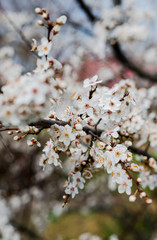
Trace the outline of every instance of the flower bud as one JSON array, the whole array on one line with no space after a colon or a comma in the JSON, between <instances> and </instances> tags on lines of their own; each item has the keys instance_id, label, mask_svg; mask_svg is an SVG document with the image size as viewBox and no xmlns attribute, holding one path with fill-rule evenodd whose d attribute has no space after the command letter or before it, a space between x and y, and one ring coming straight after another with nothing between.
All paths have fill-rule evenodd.
<instances>
[{"instance_id":1,"label":"flower bud","mask_svg":"<svg viewBox=\"0 0 157 240\"><path fill-rule=\"evenodd\" d=\"M152 203L152 199L148 198L144 201L148 204L151 204Z\"/></svg>"},{"instance_id":2,"label":"flower bud","mask_svg":"<svg viewBox=\"0 0 157 240\"><path fill-rule=\"evenodd\" d=\"M37 147L41 147L41 146L40 142L37 141L36 143Z\"/></svg>"},{"instance_id":3,"label":"flower bud","mask_svg":"<svg viewBox=\"0 0 157 240\"><path fill-rule=\"evenodd\" d=\"M112 149L112 147L111 146L107 146L106 149L106 150L111 151Z\"/></svg>"},{"instance_id":4,"label":"flower bud","mask_svg":"<svg viewBox=\"0 0 157 240\"><path fill-rule=\"evenodd\" d=\"M35 127L33 127L33 131L36 133L40 132L39 131L39 129Z\"/></svg>"},{"instance_id":5,"label":"flower bud","mask_svg":"<svg viewBox=\"0 0 157 240\"><path fill-rule=\"evenodd\" d=\"M139 177L138 176L137 180L139 183L143 180Z\"/></svg>"},{"instance_id":6,"label":"flower bud","mask_svg":"<svg viewBox=\"0 0 157 240\"><path fill-rule=\"evenodd\" d=\"M132 195L130 195L129 200L130 202L134 202L136 199L136 195L134 194Z\"/></svg>"},{"instance_id":7,"label":"flower bud","mask_svg":"<svg viewBox=\"0 0 157 240\"><path fill-rule=\"evenodd\" d=\"M85 166L86 165L86 161L82 161L81 164Z\"/></svg>"},{"instance_id":8,"label":"flower bud","mask_svg":"<svg viewBox=\"0 0 157 240\"><path fill-rule=\"evenodd\" d=\"M55 35L59 33L61 27L59 25L55 25L52 30L53 34Z\"/></svg>"},{"instance_id":9,"label":"flower bud","mask_svg":"<svg viewBox=\"0 0 157 240\"><path fill-rule=\"evenodd\" d=\"M19 129L15 131L17 132L15 133L21 133L21 130Z\"/></svg>"},{"instance_id":10,"label":"flower bud","mask_svg":"<svg viewBox=\"0 0 157 240\"><path fill-rule=\"evenodd\" d=\"M56 23L59 25L64 25L66 23L67 19L68 18L64 15L60 16L58 19L57 17Z\"/></svg>"},{"instance_id":11,"label":"flower bud","mask_svg":"<svg viewBox=\"0 0 157 240\"><path fill-rule=\"evenodd\" d=\"M28 133L30 131L30 127L28 126L26 126L23 131L24 133Z\"/></svg>"},{"instance_id":12,"label":"flower bud","mask_svg":"<svg viewBox=\"0 0 157 240\"><path fill-rule=\"evenodd\" d=\"M42 16L45 20L49 20L49 14L44 12Z\"/></svg>"},{"instance_id":13,"label":"flower bud","mask_svg":"<svg viewBox=\"0 0 157 240\"><path fill-rule=\"evenodd\" d=\"M146 193L145 192L141 192L140 194L140 198L142 198L146 197Z\"/></svg>"},{"instance_id":14,"label":"flower bud","mask_svg":"<svg viewBox=\"0 0 157 240\"><path fill-rule=\"evenodd\" d=\"M43 15L42 14L42 9L37 7L36 9L35 7L35 13Z\"/></svg>"},{"instance_id":15,"label":"flower bud","mask_svg":"<svg viewBox=\"0 0 157 240\"><path fill-rule=\"evenodd\" d=\"M27 145L29 146L33 146L34 145L33 141L29 140L27 140Z\"/></svg>"},{"instance_id":16,"label":"flower bud","mask_svg":"<svg viewBox=\"0 0 157 240\"><path fill-rule=\"evenodd\" d=\"M63 199L66 199L66 195L63 195Z\"/></svg>"},{"instance_id":17,"label":"flower bud","mask_svg":"<svg viewBox=\"0 0 157 240\"><path fill-rule=\"evenodd\" d=\"M132 142L130 141L125 141L125 144L127 147L132 146Z\"/></svg>"},{"instance_id":18,"label":"flower bud","mask_svg":"<svg viewBox=\"0 0 157 240\"><path fill-rule=\"evenodd\" d=\"M8 131L8 135L11 135L15 132L12 131Z\"/></svg>"},{"instance_id":19,"label":"flower bud","mask_svg":"<svg viewBox=\"0 0 157 240\"><path fill-rule=\"evenodd\" d=\"M44 26L44 22L42 20L38 20L37 22L39 26Z\"/></svg>"},{"instance_id":20,"label":"flower bud","mask_svg":"<svg viewBox=\"0 0 157 240\"><path fill-rule=\"evenodd\" d=\"M22 139L22 137L20 136L14 136L13 140L14 139L16 141L18 141Z\"/></svg>"}]
</instances>

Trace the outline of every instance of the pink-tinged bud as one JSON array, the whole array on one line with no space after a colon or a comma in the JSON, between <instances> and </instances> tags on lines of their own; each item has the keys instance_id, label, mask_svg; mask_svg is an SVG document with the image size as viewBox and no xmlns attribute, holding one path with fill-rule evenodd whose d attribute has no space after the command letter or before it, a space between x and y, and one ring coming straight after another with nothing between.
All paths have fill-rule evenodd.
<instances>
[{"instance_id":1,"label":"pink-tinged bud","mask_svg":"<svg viewBox=\"0 0 157 240\"><path fill-rule=\"evenodd\" d=\"M145 192L141 192L140 194L140 198L142 198L146 197L146 193Z\"/></svg>"},{"instance_id":2,"label":"pink-tinged bud","mask_svg":"<svg viewBox=\"0 0 157 240\"><path fill-rule=\"evenodd\" d=\"M20 133L21 133L21 130L18 130L15 132Z\"/></svg>"},{"instance_id":3,"label":"pink-tinged bud","mask_svg":"<svg viewBox=\"0 0 157 240\"><path fill-rule=\"evenodd\" d=\"M82 163L81 164L85 166L86 165L86 161L82 161Z\"/></svg>"},{"instance_id":4,"label":"pink-tinged bud","mask_svg":"<svg viewBox=\"0 0 157 240\"><path fill-rule=\"evenodd\" d=\"M77 141L76 140L75 145L77 148L81 148L81 145L79 141Z\"/></svg>"},{"instance_id":5,"label":"pink-tinged bud","mask_svg":"<svg viewBox=\"0 0 157 240\"><path fill-rule=\"evenodd\" d=\"M152 199L148 198L146 200L145 198L145 202L148 204L151 204L152 203Z\"/></svg>"},{"instance_id":6,"label":"pink-tinged bud","mask_svg":"<svg viewBox=\"0 0 157 240\"><path fill-rule=\"evenodd\" d=\"M44 22L42 20L38 20L37 22L39 26L44 26Z\"/></svg>"},{"instance_id":7,"label":"pink-tinged bud","mask_svg":"<svg viewBox=\"0 0 157 240\"><path fill-rule=\"evenodd\" d=\"M42 15L42 13L43 13L41 8L35 8L35 13Z\"/></svg>"},{"instance_id":8,"label":"pink-tinged bud","mask_svg":"<svg viewBox=\"0 0 157 240\"><path fill-rule=\"evenodd\" d=\"M49 20L49 14L44 12L42 16L45 20Z\"/></svg>"},{"instance_id":9,"label":"pink-tinged bud","mask_svg":"<svg viewBox=\"0 0 157 240\"><path fill-rule=\"evenodd\" d=\"M15 132L12 131L8 131L8 135L11 135Z\"/></svg>"},{"instance_id":10,"label":"pink-tinged bud","mask_svg":"<svg viewBox=\"0 0 157 240\"><path fill-rule=\"evenodd\" d=\"M20 136L14 136L13 140L14 139L16 141L18 141L22 139L22 137Z\"/></svg>"},{"instance_id":11,"label":"pink-tinged bud","mask_svg":"<svg viewBox=\"0 0 157 240\"><path fill-rule=\"evenodd\" d=\"M131 202L135 202L136 198L136 195L134 194L132 195L130 195L129 200Z\"/></svg>"}]
</instances>

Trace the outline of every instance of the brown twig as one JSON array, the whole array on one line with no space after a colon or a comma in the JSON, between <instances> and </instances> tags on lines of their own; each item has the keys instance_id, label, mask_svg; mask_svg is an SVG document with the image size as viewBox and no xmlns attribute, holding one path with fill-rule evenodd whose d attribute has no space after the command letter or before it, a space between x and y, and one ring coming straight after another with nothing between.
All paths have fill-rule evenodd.
<instances>
[{"instance_id":1,"label":"brown twig","mask_svg":"<svg viewBox=\"0 0 157 240\"><path fill-rule=\"evenodd\" d=\"M39 132L44 129L51 128L51 126L55 125L56 124L60 126L71 125L70 122L59 120L46 120L42 119L38 121L33 123L29 124L29 126L34 126L39 128ZM89 134L94 137L100 141L104 141L100 138L100 136L103 131L104 130L98 129L96 129L87 126L83 127L83 131L85 131L87 135L88 134ZM128 149L132 152L136 154L141 155L148 157L148 159L152 157L157 161L157 158L156 158L151 155L146 151L138 148L134 146L130 146ZM6 128L4 129L0 129L1 132L1 130L3 131L14 130L18 130L18 128Z\"/></svg>"},{"instance_id":2,"label":"brown twig","mask_svg":"<svg viewBox=\"0 0 157 240\"><path fill-rule=\"evenodd\" d=\"M117 6L121 5L122 1L123 0L113 0L114 5Z\"/></svg>"},{"instance_id":3,"label":"brown twig","mask_svg":"<svg viewBox=\"0 0 157 240\"><path fill-rule=\"evenodd\" d=\"M96 92L97 86L93 89L92 87L91 90L89 92L89 99L92 99L94 92Z\"/></svg>"},{"instance_id":4,"label":"brown twig","mask_svg":"<svg viewBox=\"0 0 157 240\"><path fill-rule=\"evenodd\" d=\"M154 158L157 162L157 158L156 158L151 155L146 151L135 147L134 146L130 146L128 149L132 152L136 154L145 156L149 159L150 158Z\"/></svg>"},{"instance_id":5,"label":"brown twig","mask_svg":"<svg viewBox=\"0 0 157 240\"><path fill-rule=\"evenodd\" d=\"M85 4L86 3L82 0L76 0L77 2L84 11L91 22L94 22L99 19L95 16L94 15L91 10L88 6L89 5Z\"/></svg>"},{"instance_id":6,"label":"brown twig","mask_svg":"<svg viewBox=\"0 0 157 240\"><path fill-rule=\"evenodd\" d=\"M7 127L8 128L2 127L4 128L0 129L0 132L7 131L13 131L20 130L18 128L10 127L11 128Z\"/></svg>"},{"instance_id":7,"label":"brown twig","mask_svg":"<svg viewBox=\"0 0 157 240\"><path fill-rule=\"evenodd\" d=\"M59 120L41 120L35 123L30 124L30 126L36 126L45 128L49 128L53 125L56 124L61 126L70 125L70 122L67 122ZM102 141L102 138L101 140L100 136L103 131L104 130L98 129L94 129L87 126L83 127L83 131L85 131L87 135L88 134L89 134L96 138L100 141ZM132 152L136 154L141 155L148 157L148 159L152 157L157 161L157 158L154 157L149 154L148 152L138 148L134 146L130 146L129 149Z\"/></svg>"},{"instance_id":8,"label":"brown twig","mask_svg":"<svg viewBox=\"0 0 157 240\"><path fill-rule=\"evenodd\" d=\"M120 43L117 41L115 41L114 44L111 45L113 51L115 56L116 56L116 57L123 65L132 70L139 76L145 79L148 79L153 82L157 82L157 74L152 74L142 69L142 67L140 67L135 63L130 60L125 54L122 50L120 46Z\"/></svg>"}]
</instances>

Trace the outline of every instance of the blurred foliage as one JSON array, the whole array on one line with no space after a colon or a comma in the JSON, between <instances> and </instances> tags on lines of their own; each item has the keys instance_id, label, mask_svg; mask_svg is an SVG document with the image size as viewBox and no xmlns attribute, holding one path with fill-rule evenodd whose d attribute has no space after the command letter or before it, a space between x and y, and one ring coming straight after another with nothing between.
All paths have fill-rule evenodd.
<instances>
[{"instance_id":1,"label":"blurred foliage","mask_svg":"<svg viewBox=\"0 0 157 240\"><path fill-rule=\"evenodd\" d=\"M50 224L45 228L44 235L45 239L50 240L62 239L67 240L74 238L76 238L83 233L89 232L97 235L101 237L105 240L109 239L112 234L117 234L120 240L149 240L154 239L154 237L157 232L157 200L154 200L153 205L146 205L143 201L139 199L134 203L129 203L125 198L117 196L116 203L107 209L100 211L90 211L84 214L83 211L69 211L68 213L64 214L57 218L55 215L51 215L50 220ZM154 193L154 199L157 195L157 193Z\"/></svg>"}]
</instances>

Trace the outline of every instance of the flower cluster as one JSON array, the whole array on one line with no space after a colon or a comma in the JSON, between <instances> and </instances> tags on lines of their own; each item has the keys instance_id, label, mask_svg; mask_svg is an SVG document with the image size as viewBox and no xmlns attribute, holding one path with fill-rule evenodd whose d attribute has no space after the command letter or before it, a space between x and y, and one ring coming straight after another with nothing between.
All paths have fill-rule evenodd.
<instances>
[{"instance_id":1,"label":"flower cluster","mask_svg":"<svg viewBox=\"0 0 157 240\"><path fill-rule=\"evenodd\" d=\"M72 196L72 198L74 198L76 194L80 193L78 192L78 188L83 189L84 187L85 179L81 176L81 172L75 172L77 173L73 173L71 179L68 180L65 185L66 186L65 193Z\"/></svg>"},{"instance_id":2,"label":"flower cluster","mask_svg":"<svg viewBox=\"0 0 157 240\"><path fill-rule=\"evenodd\" d=\"M53 71L49 70L50 71L44 72L41 74L27 74L20 77L15 81L6 83L2 88L3 94L0 95L0 106L1 110L0 114L0 118L4 125L12 124L13 125L22 127L31 122L36 121L41 118L46 117L48 113L50 105L49 99L53 94L53 88L54 82L53 75Z\"/></svg>"},{"instance_id":3,"label":"flower cluster","mask_svg":"<svg viewBox=\"0 0 157 240\"><path fill-rule=\"evenodd\" d=\"M54 149L54 145L51 139L46 143L45 149L44 147L43 151L44 153L41 158L41 162L40 164L41 166L45 166L46 163L51 164L53 163L55 167L56 166L60 166L61 168L61 164L59 160L59 156Z\"/></svg>"},{"instance_id":4,"label":"flower cluster","mask_svg":"<svg viewBox=\"0 0 157 240\"><path fill-rule=\"evenodd\" d=\"M100 18L94 25L94 44L91 44L91 51L92 51L97 55L98 55L100 59L103 59L105 55L106 46L109 41L112 45L113 44L118 41L118 42L131 43L137 41L145 41L148 37L149 33L149 29L147 26L151 21L153 17L153 11L148 11L143 9L139 9L135 11L135 1L123 1L123 8L121 5L117 5L113 7L108 9L106 8L101 11ZM146 18L147 20L147 25L142 24Z\"/></svg>"},{"instance_id":5,"label":"flower cluster","mask_svg":"<svg viewBox=\"0 0 157 240\"><path fill-rule=\"evenodd\" d=\"M74 85L70 84L66 90L65 77L67 69L61 73L59 71L62 67L61 63L50 55L54 36L60 31L61 26L65 24L66 20L65 16L59 17L55 22L51 22L49 15L45 9L36 8L36 13L42 16L42 20L38 21L39 25L44 26L48 29L48 38L42 37L39 45L35 39L33 41L32 51L37 51L38 56L36 69L32 73L28 73L17 78L15 81L9 82L2 87L2 94L0 94L0 119L3 124L2 128L10 124L16 127L16 132L11 131L10 134L17 133L13 140L19 140L28 135L36 135L27 142L30 147L35 144L40 145L36 136L44 129L48 129L48 133L49 139L43 149L43 153L40 160L40 165L44 167L51 164L55 166L64 168L64 162L69 161L69 165L67 170L69 177L65 184L64 206L69 201L70 197L74 198L79 193L79 189L83 189L86 179L90 179L99 168L105 169L113 186L118 188L119 193L131 194L133 184L137 187L135 193L129 197L130 201L136 200L137 191L142 199L143 197L148 204L151 200L143 189L148 185L153 190L157 185L157 165L155 159L142 149L156 148L157 144L157 131L156 114L153 105L156 100L156 85L149 89L137 89L135 83L130 79L121 80L110 88L103 85L103 82L96 75L90 78L86 78L82 84L74 89ZM64 153L65 160L60 157ZM133 177L134 172L137 177ZM136 153L135 157L132 153Z\"/></svg>"},{"instance_id":6,"label":"flower cluster","mask_svg":"<svg viewBox=\"0 0 157 240\"><path fill-rule=\"evenodd\" d=\"M52 57L48 56L51 50L52 46L52 40L43 37L39 46L34 38L33 41L32 51L37 51L39 57L37 60L37 66L33 73L28 73L24 75L20 76L12 81L8 81L7 84L2 87L2 94L0 94L0 106L1 110L0 114L0 118L4 125L13 124L11 125L23 127L27 124L38 120L47 116L48 115L50 106L59 98L62 93L65 86L59 78L55 79L55 70L60 70L62 67L61 63ZM56 24L51 23L48 15L45 10L36 9L37 13L42 15L45 20L52 31L52 34L55 35L60 31L56 32L55 27L63 25L66 21L66 17L62 16L56 20ZM3 49L3 55L12 54L12 49L6 51L7 54L5 54L5 49ZM50 103L50 96L51 98L51 104ZM44 15L47 14L47 17Z\"/></svg>"},{"instance_id":7,"label":"flower cluster","mask_svg":"<svg viewBox=\"0 0 157 240\"><path fill-rule=\"evenodd\" d=\"M102 150L102 146L95 147L94 149L91 149L93 157L95 157L96 163L96 168L104 167L107 171L107 173L112 174L111 177L111 181L118 184L118 192L121 193L126 192L129 196L131 193L132 181L125 170L121 167L124 165L121 165L122 162L128 164L129 164L130 161L132 161L132 154L128 151L126 146L121 144L117 144L115 147L107 146L105 152L104 145Z\"/></svg>"}]
</instances>

